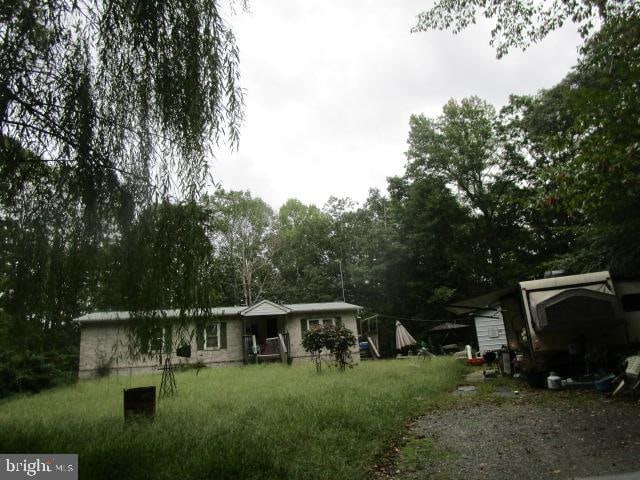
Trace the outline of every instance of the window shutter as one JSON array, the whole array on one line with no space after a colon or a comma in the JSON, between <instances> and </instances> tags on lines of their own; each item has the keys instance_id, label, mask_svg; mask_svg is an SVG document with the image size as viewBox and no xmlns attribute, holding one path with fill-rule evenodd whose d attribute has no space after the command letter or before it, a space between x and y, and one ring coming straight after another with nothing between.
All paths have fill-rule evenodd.
<instances>
[{"instance_id":1,"label":"window shutter","mask_svg":"<svg viewBox=\"0 0 640 480\"><path fill-rule=\"evenodd\" d=\"M226 349L227 347L227 335L226 322L220 322L219 324L220 346L221 349Z\"/></svg>"},{"instance_id":2,"label":"window shutter","mask_svg":"<svg viewBox=\"0 0 640 480\"><path fill-rule=\"evenodd\" d=\"M301 337L304 337L304 335L308 329L307 324L307 319L303 318L300 319L301 327Z\"/></svg>"},{"instance_id":3,"label":"window shutter","mask_svg":"<svg viewBox=\"0 0 640 480\"><path fill-rule=\"evenodd\" d=\"M196 327L196 347L198 351L204 350L204 328L200 325Z\"/></svg>"},{"instance_id":4,"label":"window shutter","mask_svg":"<svg viewBox=\"0 0 640 480\"><path fill-rule=\"evenodd\" d=\"M336 318L335 316L335 322L336 326L342 325L342 320L341 316L337 316Z\"/></svg>"}]
</instances>

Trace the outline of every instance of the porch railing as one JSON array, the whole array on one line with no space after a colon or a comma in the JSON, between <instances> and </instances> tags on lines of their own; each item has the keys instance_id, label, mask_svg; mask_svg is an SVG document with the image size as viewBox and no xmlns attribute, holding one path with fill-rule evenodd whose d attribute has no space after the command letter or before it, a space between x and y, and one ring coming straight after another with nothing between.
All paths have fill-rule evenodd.
<instances>
[{"instance_id":1,"label":"porch railing","mask_svg":"<svg viewBox=\"0 0 640 480\"><path fill-rule=\"evenodd\" d=\"M284 332L275 337L266 339L266 348L262 351L259 350L263 347L256 344L255 336L246 334L242 336L243 356L243 360L244 364L255 363L262 361L266 361L279 359L283 363L291 364L292 361L290 347L290 338L288 332Z\"/></svg>"}]
</instances>

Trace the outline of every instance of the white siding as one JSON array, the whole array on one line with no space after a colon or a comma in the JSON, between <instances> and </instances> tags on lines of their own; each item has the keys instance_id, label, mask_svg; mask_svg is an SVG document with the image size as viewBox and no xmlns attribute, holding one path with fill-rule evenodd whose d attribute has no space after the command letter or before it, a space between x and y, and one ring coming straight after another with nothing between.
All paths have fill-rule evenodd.
<instances>
[{"instance_id":1,"label":"white siding","mask_svg":"<svg viewBox=\"0 0 640 480\"><path fill-rule=\"evenodd\" d=\"M506 331L502 315L500 310L487 310L479 311L474 314L475 318L475 323L479 349L480 353L500 349L503 345L507 345Z\"/></svg>"},{"instance_id":2,"label":"white siding","mask_svg":"<svg viewBox=\"0 0 640 480\"><path fill-rule=\"evenodd\" d=\"M282 315L287 313L290 310L288 309L268 301L264 301L247 309L246 313L243 313L243 315L248 316L265 316Z\"/></svg>"}]
</instances>

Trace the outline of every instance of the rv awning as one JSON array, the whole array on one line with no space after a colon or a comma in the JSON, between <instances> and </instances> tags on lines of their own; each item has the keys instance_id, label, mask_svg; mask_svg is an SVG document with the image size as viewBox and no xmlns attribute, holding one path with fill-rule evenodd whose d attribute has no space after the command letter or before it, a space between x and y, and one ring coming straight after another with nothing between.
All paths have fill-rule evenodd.
<instances>
[{"instance_id":1,"label":"rv awning","mask_svg":"<svg viewBox=\"0 0 640 480\"><path fill-rule=\"evenodd\" d=\"M445 322L445 323L440 324L430 329L430 331L448 331L452 330L465 328L469 328L469 325L457 324L449 322Z\"/></svg>"},{"instance_id":2,"label":"rv awning","mask_svg":"<svg viewBox=\"0 0 640 480\"><path fill-rule=\"evenodd\" d=\"M494 304L504 296L518 291L516 287L508 287L503 289L494 291L472 298L454 302L446 307L446 310L457 315L462 315L472 313L481 310L490 309L492 304Z\"/></svg>"},{"instance_id":3,"label":"rv awning","mask_svg":"<svg viewBox=\"0 0 640 480\"><path fill-rule=\"evenodd\" d=\"M584 288L576 288L562 291L540 302L535 305L534 326L537 332L542 333L575 330L576 328L591 329L601 328L621 323L623 318L623 312L618 298L612 294Z\"/></svg>"}]
</instances>

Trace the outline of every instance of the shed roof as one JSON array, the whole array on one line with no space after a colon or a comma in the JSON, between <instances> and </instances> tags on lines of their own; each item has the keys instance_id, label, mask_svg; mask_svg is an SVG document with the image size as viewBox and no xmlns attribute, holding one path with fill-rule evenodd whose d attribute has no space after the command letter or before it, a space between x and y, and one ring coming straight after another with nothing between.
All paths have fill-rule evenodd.
<instances>
[{"instance_id":1,"label":"shed roof","mask_svg":"<svg viewBox=\"0 0 640 480\"><path fill-rule=\"evenodd\" d=\"M325 302L317 303L282 304L283 309L298 313L305 313L341 311L349 311L361 309L362 307L344 302ZM201 309L184 310L184 315L188 317L208 316L217 317L241 316L245 311L249 312L254 309L254 306L239 306L215 307L207 310ZM133 317L132 311L99 311L86 314L72 320L80 324L86 323L127 321ZM176 309L154 310L152 314L165 318L179 318L182 310ZM274 305L279 305L272 302L268 302Z\"/></svg>"}]
</instances>

